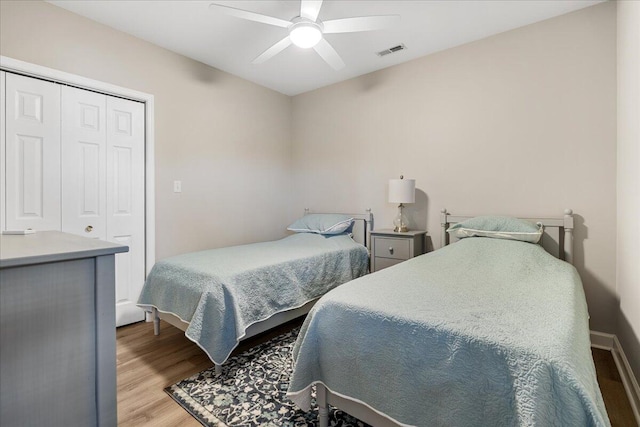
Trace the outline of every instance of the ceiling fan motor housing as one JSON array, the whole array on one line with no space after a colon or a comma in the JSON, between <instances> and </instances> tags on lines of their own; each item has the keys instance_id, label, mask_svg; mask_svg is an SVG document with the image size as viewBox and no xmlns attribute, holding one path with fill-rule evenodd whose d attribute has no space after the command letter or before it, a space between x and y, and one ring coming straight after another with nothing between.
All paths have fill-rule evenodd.
<instances>
[{"instance_id":1,"label":"ceiling fan motor housing","mask_svg":"<svg viewBox=\"0 0 640 427\"><path fill-rule=\"evenodd\" d=\"M291 20L292 24L288 28L290 37L293 44L302 48L310 48L315 46L323 37L323 24L319 21L315 22L303 17L297 17Z\"/></svg>"}]
</instances>

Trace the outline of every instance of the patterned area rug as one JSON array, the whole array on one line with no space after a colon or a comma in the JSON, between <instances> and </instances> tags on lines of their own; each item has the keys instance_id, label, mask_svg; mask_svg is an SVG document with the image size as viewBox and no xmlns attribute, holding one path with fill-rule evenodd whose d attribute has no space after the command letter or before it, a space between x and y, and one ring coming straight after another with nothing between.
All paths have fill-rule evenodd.
<instances>
[{"instance_id":1,"label":"patterned area rug","mask_svg":"<svg viewBox=\"0 0 640 427\"><path fill-rule=\"evenodd\" d=\"M300 328L296 328L291 331L270 340L228 360L223 366L223 374L217 377L213 367L166 388L166 392L203 425L220 427L253 426L291 426L300 427L317 425L317 407L313 398L313 409L307 413L300 410L286 396L292 369L292 349ZM368 427L368 425L335 408L331 408L329 425L339 427Z\"/></svg>"}]
</instances>

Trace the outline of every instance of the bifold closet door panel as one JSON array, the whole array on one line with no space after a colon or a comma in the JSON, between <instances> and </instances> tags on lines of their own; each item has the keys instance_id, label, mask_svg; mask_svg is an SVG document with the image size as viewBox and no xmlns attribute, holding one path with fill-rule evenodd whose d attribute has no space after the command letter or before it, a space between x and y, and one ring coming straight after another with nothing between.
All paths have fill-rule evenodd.
<instances>
[{"instance_id":1,"label":"bifold closet door panel","mask_svg":"<svg viewBox=\"0 0 640 427\"><path fill-rule=\"evenodd\" d=\"M61 230L61 211L60 206L61 184L60 105L60 85L50 82L9 73L6 76L5 125L5 161L6 187L5 191L6 229L17 230L31 229L40 230Z\"/></svg>"},{"instance_id":2,"label":"bifold closet door panel","mask_svg":"<svg viewBox=\"0 0 640 427\"><path fill-rule=\"evenodd\" d=\"M106 102L107 96L102 94L65 86L62 91L62 231L90 238L107 240L106 203Z\"/></svg>"},{"instance_id":3,"label":"bifold closet door panel","mask_svg":"<svg viewBox=\"0 0 640 427\"><path fill-rule=\"evenodd\" d=\"M145 312L135 305L145 280L145 228L144 224L145 206L144 181L144 153L145 135L144 104L138 102L107 96L107 241L129 246L129 252L116 255L116 324L119 326L143 320Z\"/></svg>"}]
</instances>

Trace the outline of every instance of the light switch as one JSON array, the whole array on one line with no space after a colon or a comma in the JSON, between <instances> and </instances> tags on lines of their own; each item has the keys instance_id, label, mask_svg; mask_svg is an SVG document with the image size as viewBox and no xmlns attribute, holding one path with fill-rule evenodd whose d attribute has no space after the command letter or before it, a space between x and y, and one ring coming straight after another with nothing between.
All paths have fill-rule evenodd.
<instances>
[{"instance_id":1,"label":"light switch","mask_svg":"<svg viewBox=\"0 0 640 427\"><path fill-rule=\"evenodd\" d=\"M173 182L173 192L175 193L179 193L182 191L181 186L181 181L177 180Z\"/></svg>"}]
</instances>

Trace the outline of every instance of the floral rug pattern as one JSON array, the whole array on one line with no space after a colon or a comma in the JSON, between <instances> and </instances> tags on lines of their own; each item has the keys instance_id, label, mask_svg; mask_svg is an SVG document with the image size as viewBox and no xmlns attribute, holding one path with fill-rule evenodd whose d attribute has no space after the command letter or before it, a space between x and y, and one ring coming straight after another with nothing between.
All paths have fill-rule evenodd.
<instances>
[{"instance_id":1,"label":"floral rug pattern","mask_svg":"<svg viewBox=\"0 0 640 427\"><path fill-rule=\"evenodd\" d=\"M280 426L300 427L317 425L317 407L313 399L314 406L310 412L305 413L295 406L286 396L293 365L292 350L300 328L296 328L291 331L268 341L229 359L223 366L223 374L217 377L213 367L166 388L166 392L203 425L219 427ZM329 425L336 427L368 427L368 425L335 408L330 408Z\"/></svg>"}]
</instances>

